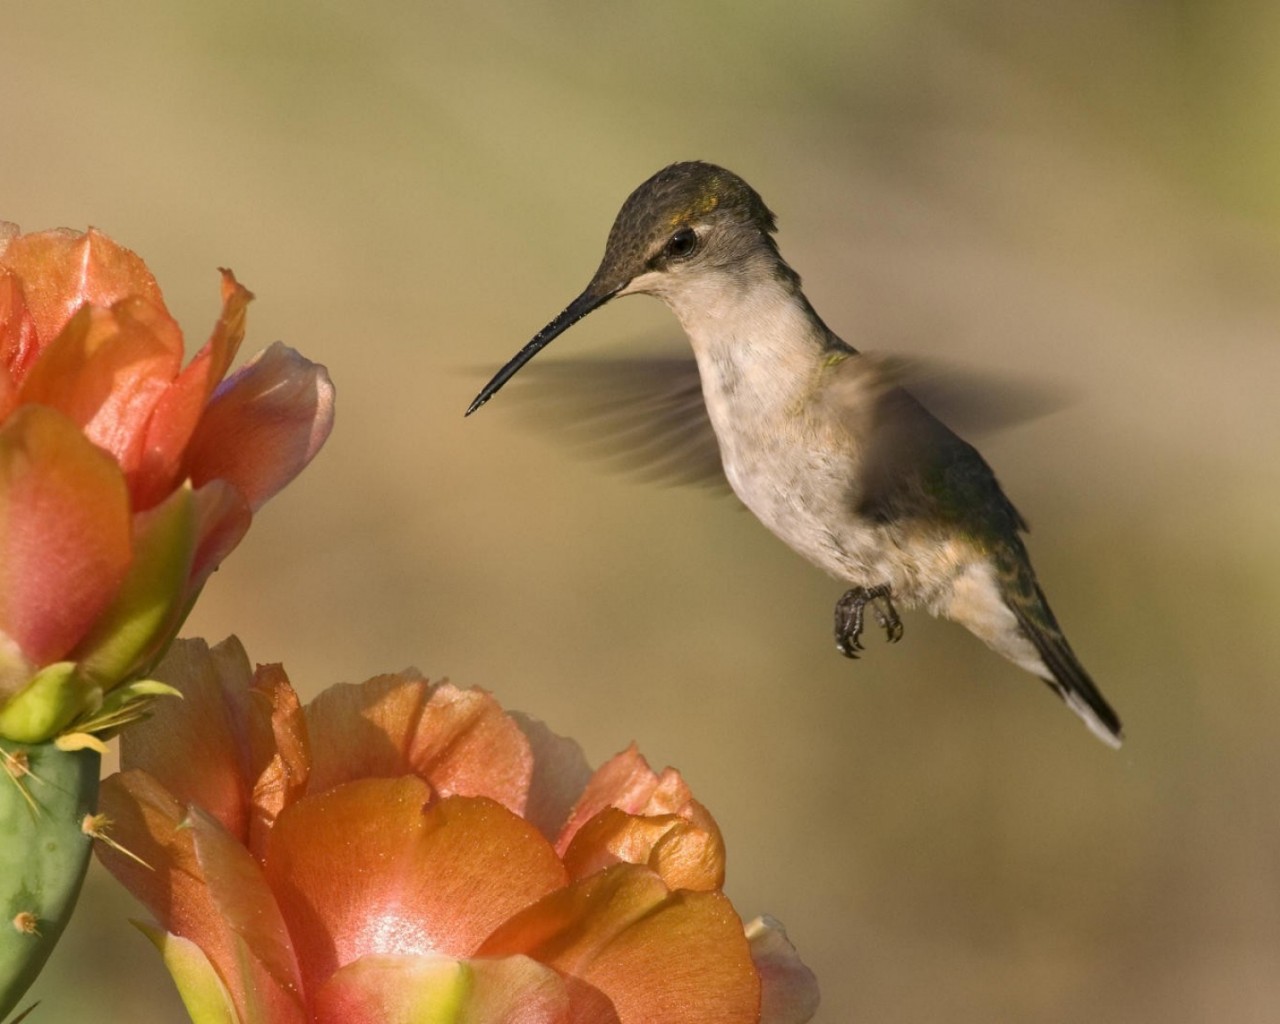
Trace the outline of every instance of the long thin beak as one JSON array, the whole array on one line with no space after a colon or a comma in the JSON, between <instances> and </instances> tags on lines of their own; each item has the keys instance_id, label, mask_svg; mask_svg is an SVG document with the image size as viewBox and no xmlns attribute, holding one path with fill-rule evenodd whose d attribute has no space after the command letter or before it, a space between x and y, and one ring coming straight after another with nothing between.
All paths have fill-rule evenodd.
<instances>
[{"instance_id":1,"label":"long thin beak","mask_svg":"<svg viewBox=\"0 0 1280 1024\"><path fill-rule=\"evenodd\" d=\"M482 406L495 394L530 360L543 348L571 326L615 296L621 288L598 293L591 285L540 331L509 361L494 376L477 395L464 414L469 416Z\"/></svg>"}]
</instances>

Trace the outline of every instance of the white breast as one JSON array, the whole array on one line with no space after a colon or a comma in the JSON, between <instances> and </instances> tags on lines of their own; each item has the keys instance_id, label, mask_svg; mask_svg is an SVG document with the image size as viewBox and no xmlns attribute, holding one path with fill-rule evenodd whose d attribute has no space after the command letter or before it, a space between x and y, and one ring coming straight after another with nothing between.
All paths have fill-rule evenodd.
<instances>
[{"instance_id":1,"label":"white breast","mask_svg":"<svg viewBox=\"0 0 1280 1024\"><path fill-rule=\"evenodd\" d=\"M747 289L729 278L705 278L681 283L677 293L653 288L675 311L690 338L698 363L707 410L718 438L726 476L736 494L766 527L799 553L836 578L858 586L891 585L896 599L905 606L924 605L937 612L946 603L955 577L974 561L976 552L962 537L943 537L893 524L879 524L857 514L863 441L872 429L874 399L884 385L872 361L856 354L834 366L829 363L825 337L796 292L776 280Z\"/></svg>"},{"instance_id":2,"label":"white breast","mask_svg":"<svg viewBox=\"0 0 1280 1024\"><path fill-rule=\"evenodd\" d=\"M819 332L796 296L779 285L742 291L710 289L700 297L685 293L676 310L692 342L700 370L704 398L719 441L726 475L735 493L768 528L809 560L841 579L868 585L896 578L882 564L883 539L853 516L860 447L841 417L825 406L822 397L825 357Z\"/></svg>"}]
</instances>

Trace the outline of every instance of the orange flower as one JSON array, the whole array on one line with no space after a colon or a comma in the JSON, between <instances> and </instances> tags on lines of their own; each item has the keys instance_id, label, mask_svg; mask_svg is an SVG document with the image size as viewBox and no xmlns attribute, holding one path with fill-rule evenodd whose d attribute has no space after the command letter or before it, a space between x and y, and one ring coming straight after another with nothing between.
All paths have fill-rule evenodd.
<instances>
[{"instance_id":1,"label":"orange flower","mask_svg":"<svg viewBox=\"0 0 1280 1024\"><path fill-rule=\"evenodd\" d=\"M759 920L746 928L721 890L725 850L715 823L674 770L654 774L633 746L591 774L577 745L530 719L505 713L490 695L404 673L331 688L303 709L279 665L253 671L234 637L211 650L200 641L178 641L157 674L184 693L122 736L122 772L105 781L101 801L117 842L151 867L100 846L99 858L160 920L153 934L197 1024L208 1022L441 1022L547 1024L801 1024L815 1011L816 986L775 923Z\"/></svg>"},{"instance_id":2,"label":"orange flower","mask_svg":"<svg viewBox=\"0 0 1280 1024\"><path fill-rule=\"evenodd\" d=\"M332 388L324 371L278 342L223 381L243 337L246 306L252 296L228 271L222 271L222 313L206 346L183 368L183 339L142 259L95 231L22 234L0 222L0 736L24 742L40 742L101 707L106 692L141 673L160 656L208 575L242 538L253 513L306 465L326 439L332 422Z\"/></svg>"}]
</instances>

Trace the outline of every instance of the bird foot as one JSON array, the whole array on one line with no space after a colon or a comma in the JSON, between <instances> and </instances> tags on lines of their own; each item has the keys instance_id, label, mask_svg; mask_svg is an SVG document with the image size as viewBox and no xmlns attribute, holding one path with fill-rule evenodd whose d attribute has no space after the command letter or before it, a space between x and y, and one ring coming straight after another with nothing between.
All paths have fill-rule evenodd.
<instances>
[{"instance_id":1,"label":"bird foot","mask_svg":"<svg viewBox=\"0 0 1280 1024\"><path fill-rule=\"evenodd\" d=\"M873 587L856 587L847 591L835 605L835 639L838 650L848 658L857 658L857 652L863 649L860 639L864 624L864 608L870 604L880 627L884 629L889 642L897 642L903 636L903 626L891 599L891 588L887 583Z\"/></svg>"}]
</instances>

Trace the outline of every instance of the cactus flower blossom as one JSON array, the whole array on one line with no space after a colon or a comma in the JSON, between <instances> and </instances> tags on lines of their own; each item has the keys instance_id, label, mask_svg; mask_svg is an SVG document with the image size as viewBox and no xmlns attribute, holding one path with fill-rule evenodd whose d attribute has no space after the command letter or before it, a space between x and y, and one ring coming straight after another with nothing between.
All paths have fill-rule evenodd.
<instances>
[{"instance_id":1,"label":"cactus flower blossom","mask_svg":"<svg viewBox=\"0 0 1280 1024\"><path fill-rule=\"evenodd\" d=\"M167 310L156 281L138 256L98 232L49 231L23 235L0 222L0 738L33 744L84 724L111 703L110 691L139 678L163 653L207 577L242 538L255 511L303 468L324 442L332 425L333 389L324 370L278 342L226 377L242 339L250 294L227 270L222 271L221 314L206 345L184 366L183 334ZM104 713L98 724L121 720Z\"/></svg>"},{"instance_id":2,"label":"cactus flower blossom","mask_svg":"<svg viewBox=\"0 0 1280 1024\"><path fill-rule=\"evenodd\" d=\"M745 927L723 892L724 844L714 820L675 770L654 773L633 747L591 772L579 747L531 719L504 712L490 695L403 673L330 688L303 708L280 666L251 666L235 638L211 649L201 641L177 641L155 674L184 694L122 735L122 771L104 782L101 807L113 824L112 839L140 860L101 845L97 854L109 870L149 907L160 925L149 929L196 1024L431 1022L453 1024L802 1024L816 1010L816 985L775 922L760 919Z\"/></svg>"}]
</instances>

